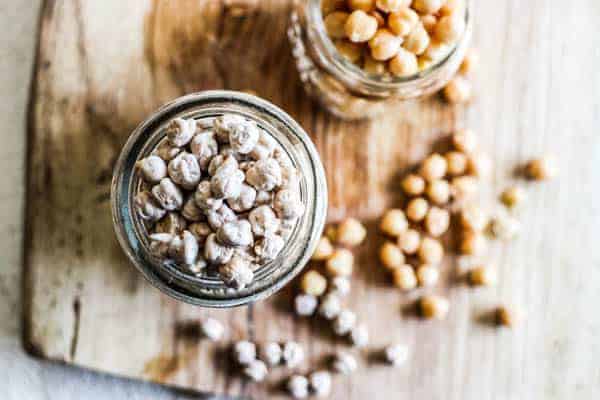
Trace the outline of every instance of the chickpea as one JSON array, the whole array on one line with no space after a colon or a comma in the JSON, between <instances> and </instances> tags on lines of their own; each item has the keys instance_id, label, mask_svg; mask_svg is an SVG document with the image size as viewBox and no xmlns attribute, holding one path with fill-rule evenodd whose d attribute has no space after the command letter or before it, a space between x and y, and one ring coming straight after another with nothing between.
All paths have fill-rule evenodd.
<instances>
[{"instance_id":1,"label":"chickpea","mask_svg":"<svg viewBox=\"0 0 600 400\"><path fill-rule=\"evenodd\" d=\"M421 167L419 171L421 176L428 181L432 181L437 180L442 178L446 175L447 169L447 162L445 158L439 154L436 153L432 154L423 161Z\"/></svg>"},{"instance_id":2,"label":"chickpea","mask_svg":"<svg viewBox=\"0 0 600 400\"><path fill-rule=\"evenodd\" d=\"M512 186L504 190L501 195L500 198L502 202L506 207L511 208L516 207L522 203L525 198L525 191L521 188L516 186Z\"/></svg>"},{"instance_id":3,"label":"chickpea","mask_svg":"<svg viewBox=\"0 0 600 400\"><path fill-rule=\"evenodd\" d=\"M452 143L455 149L462 152L466 154L471 154L477 149L478 143L476 134L472 130L466 129L460 129L453 133L452 138Z\"/></svg>"},{"instance_id":4,"label":"chickpea","mask_svg":"<svg viewBox=\"0 0 600 400\"><path fill-rule=\"evenodd\" d=\"M342 10L345 8L346 4L346 0L322 0L321 3L321 10L323 15L327 15L334 11L338 10Z\"/></svg>"},{"instance_id":5,"label":"chickpea","mask_svg":"<svg viewBox=\"0 0 600 400\"><path fill-rule=\"evenodd\" d=\"M329 239L325 236L321 237L313 254L311 259L315 261L323 261L330 257L333 253L334 249Z\"/></svg>"},{"instance_id":6,"label":"chickpea","mask_svg":"<svg viewBox=\"0 0 600 400\"><path fill-rule=\"evenodd\" d=\"M439 280L440 272L438 268L432 265L428 264L423 264L418 267L416 273L417 279L419 286L426 287L432 287L436 285Z\"/></svg>"},{"instance_id":7,"label":"chickpea","mask_svg":"<svg viewBox=\"0 0 600 400\"><path fill-rule=\"evenodd\" d=\"M358 43L367 42L375 35L378 26L376 18L372 17L362 10L354 10L347 19L345 25L345 31L346 35L351 42Z\"/></svg>"},{"instance_id":8,"label":"chickpea","mask_svg":"<svg viewBox=\"0 0 600 400\"><path fill-rule=\"evenodd\" d=\"M334 43L337 50L340 54L351 62L355 63L359 61L362 55L362 46L356 43L351 42L346 40L339 40Z\"/></svg>"},{"instance_id":9,"label":"chickpea","mask_svg":"<svg viewBox=\"0 0 600 400\"><path fill-rule=\"evenodd\" d=\"M421 239L420 234L417 230L413 229L409 229L399 235L397 243L401 250L405 253L410 255L414 254L418 251L420 244Z\"/></svg>"},{"instance_id":10,"label":"chickpea","mask_svg":"<svg viewBox=\"0 0 600 400\"><path fill-rule=\"evenodd\" d=\"M479 62L479 53L473 48L468 49L464 59L463 60L460 67L459 72L464 75L470 75L477 69Z\"/></svg>"},{"instance_id":11,"label":"chickpea","mask_svg":"<svg viewBox=\"0 0 600 400\"><path fill-rule=\"evenodd\" d=\"M479 191L479 184L477 179L471 176L459 176L453 178L450 185L450 191L453 198L458 201L461 202L467 201L476 196Z\"/></svg>"},{"instance_id":12,"label":"chickpea","mask_svg":"<svg viewBox=\"0 0 600 400\"><path fill-rule=\"evenodd\" d=\"M364 226L357 220L353 218L348 218L338 225L338 232L337 239L338 243L348 246L354 246L358 245L363 242L366 236L367 232Z\"/></svg>"},{"instance_id":13,"label":"chickpea","mask_svg":"<svg viewBox=\"0 0 600 400\"><path fill-rule=\"evenodd\" d=\"M387 70L387 66L385 62L375 60L370 56L366 56L363 65L363 70L368 73L375 75L382 75L386 74Z\"/></svg>"},{"instance_id":14,"label":"chickpea","mask_svg":"<svg viewBox=\"0 0 600 400\"><path fill-rule=\"evenodd\" d=\"M469 173L477 177L484 178L490 176L493 167L492 158L486 153L480 152L472 154L469 158L469 162L468 169Z\"/></svg>"},{"instance_id":15,"label":"chickpea","mask_svg":"<svg viewBox=\"0 0 600 400\"><path fill-rule=\"evenodd\" d=\"M480 254L485 250L487 246L487 242L485 237L480 232L472 231L464 232L463 237L461 241L459 250L461 254L470 255L476 255Z\"/></svg>"},{"instance_id":16,"label":"chickpea","mask_svg":"<svg viewBox=\"0 0 600 400\"><path fill-rule=\"evenodd\" d=\"M345 249L337 249L326 262L325 267L328 274L333 277L340 276L350 276L352 273L354 261L354 256L349 250Z\"/></svg>"},{"instance_id":17,"label":"chickpea","mask_svg":"<svg viewBox=\"0 0 600 400\"><path fill-rule=\"evenodd\" d=\"M384 28L386 24L386 20L385 17L380 11L374 10L375 11L370 11L368 14L376 19L378 24L378 28Z\"/></svg>"},{"instance_id":18,"label":"chickpea","mask_svg":"<svg viewBox=\"0 0 600 400\"><path fill-rule=\"evenodd\" d=\"M450 197L450 185L447 180L440 179L438 180L432 181L427 185L426 193L429 199L433 202L440 205L445 204L449 201Z\"/></svg>"},{"instance_id":19,"label":"chickpea","mask_svg":"<svg viewBox=\"0 0 600 400\"><path fill-rule=\"evenodd\" d=\"M487 226L489 221L488 215L476 204L470 204L462 208L459 216L462 227L468 230L475 232L483 232Z\"/></svg>"},{"instance_id":20,"label":"chickpea","mask_svg":"<svg viewBox=\"0 0 600 400\"><path fill-rule=\"evenodd\" d=\"M406 0L376 0L376 6L381 10L388 13L392 12L396 12L406 6Z\"/></svg>"},{"instance_id":21,"label":"chickpea","mask_svg":"<svg viewBox=\"0 0 600 400\"><path fill-rule=\"evenodd\" d=\"M409 219L414 222L418 222L423 220L427 214L429 207L429 203L423 197L419 197L411 200L407 205L406 214Z\"/></svg>"},{"instance_id":22,"label":"chickpea","mask_svg":"<svg viewBox=\"0 0 600 400\"><path fill-rule=\"evenodd\" d=\"M433 238L427 237L422 239L418 252L419 259L426 264L432 264L436 265L440 263L443 259L444 251L443 247L439 241Z\"/></svg>"},{"instance_id":23,"label":"chickpea","mask_svg":"<svg viewBox=\"0 0 600 400\"><path fill-rule=\"evenodd\" d=\"M347 3L351 10L361 10L365 12L373 11L375 8L375 0L348 0Z\"/></svg>"},{"instance_id":24,"label":"chickpea","mask_svg":"<svg viewBox=\"0 0 600 400\"><path fill-rule=\"evenodd\" d=\"M413 269L410 265L405 264L393 270L392 273L394 285L402 290L408 291L416 288L417 284L417 278Z\"/></svg>"},{"instance_id":25,"label":"chickpea","mask_svg":"<svg viewBox=\"0 0 600 400\"><path fill-rule=\"evenodd\" d=\"M370 48L372 58L379 61L389 60L397 54L402 42L401 38L395 35L387 29L383 28L378 30L374 36L369 40L368 44Z\"/></svg>"},{"instance_id":26,"label":"chickpea","mask_svg":"<svg viewBox=\"0 0 600 400\"><path fill-rule=\"evenodd\" d=\"M401 186L404 192L408 195L412 196L416 196L420 195L424 192L425 188L425 180L421 176L414 174L409 174L401 181Z\"/></svg>"},{"instance_id":27,"label":"chickpea","mask_svg":"<svg viewBox=\"0 0 600 400\"><path fill-rule=\"evenodd\" d=\"M432 60L425 56L419 56L418 59L418 65L419 71L423 71L431 67L434 63Z\"/></svg>"},{"instance_id":28,"label":"chickpea","mask_svg":"<svg viewBox=\"0 0 600 400\"><path fill-rule=\"evenodd\" d=\"M450 216L448 211L437 207L431 207L425 219L425 226L429 234L434 237L438 237L445 233L448 229L450 224Z\"/></svg>"},{"instance_id":29,"label":"chickpea","mask_svg":"<svg viewBox=\"0 0 600 400\"><path fill-rule=\"evenodd\" d=\"M325 228L325 236L332 242L337 242L337 227L333 225L330 225Z\"/></svg>"},{"instance_id":30,"label":"chickpea","mask_svg":"<svg viewBox=\"0 0 600 400\"><path fill-rule=\"evenodd\" d=\"M446 0L413 0L412 7L420 13L423 14L433 14L437 13L444 4Z\"/></svg>"},{"instance_id":31,"label":"chickpea","mask_svg":"<svg viewBox=\"0 0 600 400\"><path fill-rule=\"evenodd\" d=\"M334 39L343 39L345 36L345 24L350 14L346 12L342 11L336 11L329 14L325 17L324 22L325 28L329 36Z\"/></svg>"},{"instance_id":32,"label":"chickpea","mask_svg":"<svg viewBox=\"0 0 600 400\"><path fill-rule=\"evenodd\" d=\"M437 40L432 40L423 55L429 59L435 62L441 60L449 54L452 48L451 46L443 42L441 42Z\"/></svg>"},{"instance_id":33,"label":"chickpea","mask_svg":"<svg viewBox=\"0 0 600 400\"><path fill-rule=\"evenodd\" d=\"M497 278L497 274L495 269L491 267L482 266L478 266L469 271L468 278L470 284L474 286L492 286L496 284Z\"/></svg>"},{"instance_id":34,"label":"chickpea","mask_svg":"<svg viewBox=\"0 0 600 400\"><path fill-rule=\"evenodd\" d=\"M468 165L468 158L464 153L456 151L451 151L445 154L445 158L447 163L447 170L448 174L453 176L462 175L466 172Z\"/></svg>"},{"instance_id":35,"label":"chickpea","mask_svg":"<svg viewBox=\"0 0 600 400\"><path fill-rule=\"evenodd\" d=\"M393 75L399 77L405 77L410 76L415 74L419 71L418 66L417 58L415 55L401 47L398 52L389 62L388 68Z\"/></svg>"},{"instance_id":36,"label":"chickpea","mask_svg":"<svg viewBox=\"0 0 600 400\"><path fill-rule=\"evenodd\" d=\"M409 34L419 21L419 16L415 11L408 7L404 7L397 11L389 14L387 22L389 29L394 33L399 36L405 36Z\"/></svg>"},{"instance_id":37,"label":"chickpea","mask_svg":"<svg viewBox=\"0 0 600 400\"><path fill-rule=\"evenodd\" d=\"M404 213L401 209L389 209L384 215L380 224L380 228L382 232L391 236L396 237L398 236L408 228L408 223L406 217Z\"/></svg>"},{"instance_id":38,"label":"chickpea","mask_svg":"<svg viewBox=\"0 0 600 400\"><path fill-rule=\"evenodd\" d=\"M435 31L434 34L437 39L445 43L453 43L457 41L465 30L465 20L463 16L457 15L450 16L445 16L440 19L435 27Z\"/></svg>"},{"instance_id":39,"label":"chickpea","mask_svg":"<svg viewBox=\"0 0 600 400\"><path fill-rule=\"evenodd\" d=\"M391 271L395 269L400 267L405 264L405 257L401 249L392 242L388 241L382 245L379 251L379 257L382 264L385 268Z\"/></svg>"},{"instance_id":40,"label":"chickpea","mask_svg":"<svg viewBox=\"0 0 600 400\"><path fill-rule=\"evenodd\" d=\"M403 44L403 47L407 50L416 55L422 55L428 47L430 43L430 37L422 23L418 22L411 32L407 35Z\"/></svg>"},{"instance_id":41,"label":"chickpea","mask_svg":"<svg viewBox=\"0 0 600 400\"><path fill-rule=\"evenodd\" d=\"M554 158L550 156L545 156L538 158L534 159L528 162L525 168L526 174L529 178L537 181L550 179L556 176L557 170Z\"/></svg>"},{"instance_id":42,"label":"chickpea","mask_svg":"<svg viewBox=\"0 0 600 400\"><path fill-rule=\"evenodd\" d=\"M421 22L423 25L425 29L430 35L433 34L436 25L438 21L438 18L434 15L428 14L426 15L422 15L420 18Z\"/></svg>"},{"instance_id":43,"label":"chickpea","mask_svg":"<svg viewBox=\"0 0 600 400\"><path fill-rule=\"evenodd\" d=\"M318 272L314 270L310 270L302 276L300 283L301 290L305 293L311 295L318 297L325 293L327 285L327 281L325 277Z\"/></svg>"},{"instance_id":44,"label":"chickpea","mask_svg":"<svg viewBox=\"0 0 600 400\"><path fill-rule=\"evenodd\" d=\"M427 296L423 296L419 301L419 309L421 314L424 318L431 319L437 319L442 320L447 316L449 309L449 303L447 299L440 296L434 295L429 295Z\"/></svg>"},{"instance_id":45,"label":"chickpea","mask_svg":"<svg viewBox=\"0 0 600 400\"><path fill-rule=\"evenodd\" d=\"M508 327L512 327L517 324L518 320L520 319L518 313L513 309L509 308L506 306L500 306L495 310L497 324L502 325Z\"/></svg>"},{"instance_id":46,"label":"chickpea","mask_svg":"<svg viewBox=\"0 0 600 400\"><path fill-rule=\"evenodd\" d=\"M454 104L463 104L469 102L472 98L472 86L470 82L466 79L460 76L456 76L445 86L443 90L443 94L445 98L449 103Z\"/></svg>"},{"instance_id":47,"label":"chickpea","mask_svg":"<svg viewBox=\"0 0 600 400\"><path fill-rule=\"evenodd\" d=\"M441 16L447 16L452 15L459 12L463 10L464 4L464 0L446 0L445 4L442 6L439 12Z\"/></svg>"}]
</instances>

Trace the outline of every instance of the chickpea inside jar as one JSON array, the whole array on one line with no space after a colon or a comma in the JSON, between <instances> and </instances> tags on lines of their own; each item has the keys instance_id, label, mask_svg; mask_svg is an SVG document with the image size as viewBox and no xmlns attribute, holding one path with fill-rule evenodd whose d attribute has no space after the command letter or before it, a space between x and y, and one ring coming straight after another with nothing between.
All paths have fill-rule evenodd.
<instances>
[{"instance_id":1,"label":"chickpea inside jar","mask_svg":"<svg viewBox=\"0 0 600 400\"><path fill-rule=\"evenodd\" d=\"M179 300L203 306L226 307L241 305L264 298L281 288L305 266L317 245L324 226L327 203L327 191L323 168L315 148L309 137L293 119L279 108L257 97L238 92L208 91L181 97L162 107L136 128L124 146L114 171L111 198L114 225L118 240L130 260L147 279L160 290Z\"/></svg>"},{"instance_id":2,"label":"chickpea inside jar","mask_svg":"<svg viewBox=\"0 0 600 400\"><path fill-rule=\"evenodd\" d=\"M291 24L288 33L300 78L307 92L321 103L327 110L344 119L370 118L389 111L401 101L427 96L442 88L457 72L469 46L472 27L469 0L306 0L298 2L291 16Z\"/></svg>"}]
</instances>

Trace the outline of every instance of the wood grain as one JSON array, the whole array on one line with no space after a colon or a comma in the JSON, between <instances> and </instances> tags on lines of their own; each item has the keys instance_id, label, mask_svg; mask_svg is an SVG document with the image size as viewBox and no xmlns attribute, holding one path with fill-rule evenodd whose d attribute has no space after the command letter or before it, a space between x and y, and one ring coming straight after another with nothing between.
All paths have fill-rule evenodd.
<instances>
[{"instance_id":1,"label":"wood grain","mask_svg":"<svg viewBox=\"0 0 600 400\"><path fill-rule=\"evenodd\" d=\"M284 371L276 371L266 385L243 384L226 354L227 343L213 345L200 338L195 321L208 314L227 322L230 340L248 337L259 341L296 339L306 346L310 355L300 371L305 372L325 362L328 355L346 345L332 336L323 322L296 319L289 311L293 287L253 307L223 311L200 309L174 302L145 283L126 260L113 236L108 199L111 171L119 150L133 128L159 105L185 93L212 88L250 90L284 108L303 125L315 141L324 162L329 184L330 220L352 214L369 222L369 241L359 249L351 306L372 330L372 345L363 354L360 371L351 379L336 377L333 399L354 399L399 397L433 399L591 398L600 388L597 293L600 282L600 210L598 203L600 81L597 25L600 9L594 0L477 3L475 41L482 54L482 68L476 79L477 99L471 107L451 107L435 99L404 104L396 113L370 122L345 123L330 116L306 97L296 75L285 33L291 2L281 0L131 1L47 0L43 9L30 121L25 276L25 345L38 356L107 372L205 391L262 398L279 396ZM520 216L524 226L519 241L491 247L489 259L500 268L500 286L476 291L452 283L453 260L445 266L444 285L435 291L448 295L453 305L447 321L422 322L401 312L415 294L404 296L388 286L374 258L380 241L374 225L382 210L399 201L397 182L401 172L421 159L439 139L458 126L470 126L480 133L481 145L492 153L497 168L482 197L491 206L500 190L514 181L513 167L533 155L549 151L559 155L561 178L545 185L527 185L529 198ZM479 322L480 313L501 301L522 304L529 310L526 322L513 332L497 330ZM392 340L409 344L413 355L407 368L389 369L376 362L373 353Z\"/></svg>"}]
</instances>

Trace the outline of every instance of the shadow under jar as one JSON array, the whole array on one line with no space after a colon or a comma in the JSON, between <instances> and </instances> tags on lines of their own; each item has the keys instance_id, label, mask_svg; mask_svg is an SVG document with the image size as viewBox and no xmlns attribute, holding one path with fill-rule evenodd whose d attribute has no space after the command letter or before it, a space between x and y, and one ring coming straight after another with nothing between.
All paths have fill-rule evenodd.
<instances>
[{"instance_id":1,"label":"shadow under jar","mask_svg":"<svg viewBox=\"0 0 600 400\"><path fill-rule=\"evenodd\" d=\"M111 190L111 203L114 227L119 243L132 263L154 286L175 299L192 304L209 307L233 307L266 298L281 288L302 270L312 254L324 227L327 205L327 189L324 170L317 152L308 135L288 114L272 104L255 96L233 91L207 91L181 97L163 106L135 129L125 145L115 167ZM252 283L242 289L234 289L227 286L217 274L195 274L173 261L158 257L150 250L149 225L135 213L134 197L145 183L135 167L136 162L150 155L157 146L165 140L167 124L175 118L209 120L225 114L235 114L253 121L274 139L287 154L291 162L300 173L299 188L300 199L305 210L295 225L283 248L274 260L263 264L255 271Z\"/></svg>"},{"instance_id":2,"label":"shadow under jar","mask_svg":"<svg viewBox=\"0 0 600 400\"><path fill-rule=\"evenodd\" d=\"M448 54L413 75L400 77L370 74L341 55L336 48L333 41L327 33L321 8L322 0L299 0L292 11L288 37L291 43L292 53L302 82L306 91L329 111L342 119L354 119L371 118L393 109L399 102L427 96L437 91L447 84L457 72L469 46L472 32L472 21L471 0L464 0L464 29L460 37Z\"/></svg>"}]
</instances>

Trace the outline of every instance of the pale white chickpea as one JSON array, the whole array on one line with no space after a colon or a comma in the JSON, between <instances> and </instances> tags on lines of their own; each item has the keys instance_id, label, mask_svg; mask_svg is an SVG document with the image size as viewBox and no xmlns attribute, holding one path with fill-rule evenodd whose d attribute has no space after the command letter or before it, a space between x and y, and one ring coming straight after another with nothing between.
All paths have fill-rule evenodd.
<instances>
[{"instance_id":1,"label":"pale white chickpea","mask_svg":"<svg viewBox=\"0 0 600 400\"><path fill-rule=\"evenodd\" d=\"M401 77L405 77L410 76L415 74L419 71L417 58L412 52L408 51L401 47L398 52L389 62L388 66L389 70L394 76Z\"/></svg>"},{"instance_id":2,"label":"pale white chickpea","mask_svg":"<svg viewBox=\"0 0 600 400\"><path fill-rule=\"evenodd\" d=\"M473 74L476 70L479 64L479 54L475 48L471 48L467 50L465 57L462 62L459 71L462 74L467 76Z\"/></svg>"},{"instance_id":3,"label":"pale white chickpea","mask_svg":"<svg viewBox=\"0 0 600 400\"><path fill-rule=\"evenodd\" d=\"M401 249L396 245L392 242L388 241L383 244L379 250L379 257L381 262L384 267L390 271L400 267L405 264L405 257Z\"/></svg>"},{"instance_id":4,"label":"pale white chickpea","mask_svg":"<svg viewBox=\"0 0 600 400\"><path fill-rule=\"evenodd\" d=\"M431 319L437 319L442 320L447 316L449 309L449 303L447 299L443 297L436 295L428 295L422 297L419 301L419 309L421 314L424 318Z\"/></svg>"},{"instance_id":5,"label":"pale white chickpea","mask_svg":"<svg viewBox=\"0 0 600 400\"><path fill-rule=\"evenodd\" d=\"M388 235L395 237L399 236L403 232L408 228L408 222L404 213L401 209L389 209L383 216L380 224L380 228L382 232Z\"/></svg>"},{"instance_id":6,"label":"pale white chickpea","mask_svg":"<svg viewBox=\"0 0 600 400\"><path fill-rule=\"evenodd\" d=\"M317 261L323 261L330 257L333 253L334 249L332 244L330 240L326 236L322 236L319 241L311 258L312 260Z\"/></svg>"},{"instance_id":7,"label":"pale white chickpea","mask_svg":"<svg viewBox=\"0 0 600 400\"><path fill-rule=\"evenodd\" d=\"M456 201L461 202L465 202L475 197L479 192L479 182L477 178L467 175L454 177L451 181L450 188L451 195Z\"/></svg>"},{"instance_id":8,"label":"pale white chickpea","mask_svg":"<svg viewBox=\"0 0 600 400\"><path fill-rule=\"evenodd\" d=\"M345 249L336 249L332 255L327 259L325 266L326 271L330 276L334 277L338 276L342 276L349 277L352 273L354 262L354 255L349 250Z\"/></svg>"},{"instance_id":9,"label":"pale white chickpea","mask_svg":"<svg viewBox=\"0 0 600 400\"><path fill-rule=\"evenodd\" d=\"M427 214L429 208L429 204L426 199L421 197L417 197L409 201L406 208L406 215L408 219L414 222L418 222L423 220Z\"/></svg>"},{"instance_id":10,"label":"pale white chickpea","mask_svg":"<svg viewBox=\"0 0 600 400\"><path fill-rule=\"evenodd\" d=\"M417 55L423 54L428 47L431 41L430 37L428 33L421 22L419 21L412 30L405 38L403 45L404 48L414 54Z\"/></svg>"},{"instance_id":11,"label":"pale white chickpea","mask_svg":"<svg viewBox=\"0 0 600 400\"><path fill-rule=\"evenodd\" d=\"M376 7L383 11L388 13L392 12L396 12L403 8L406 4L406 0L376 0Z\"/></svg>"},{"instance_id":12,"label":"pale white chickpea","mask_svg":"<svg viewBox=\"0 0 600 400\"><path fill-rule=\"evenodd\" d=\"M463 33L465 29L465 20L463 16L459 15L453 15L449 16L445 16L440 19L435 27L434 36L439 40L446 43L453 43L457 41Z\"/></svg>"},{"instance_id":13,"label":"pale white chickpea","mask_svg":"<svg viewBox=\"0 0 600 400\"><path fill-rule=\"evenodd\" d=\"M437 265L443 260L444 250L442 245L437 239L426 237L422 239L418 252L418 256L422 263Z\"/></svg>"},{"instance_id":14,"label":"pale white chickpea","mask_svg":"<svg viewBox=\"0 0 600 400\"><path fill-rule=\"evenodd\" d=\"M397 54L403 40L398 36L395 35L387 29L383 28L378 30L374 36L369 40L368 44L370 49L370 53L373 59L380 61L389 60Z\"/></svg>"},{"instance_id":15,"label":"pale white chickpea","mask_svg":"<svg viewBox=\"0 0 600 400\"><path fill-rule=\"evenodd\" d=\"M438 12L444 4L445 4L446 0L413 0L412 7L420 13L423 14L434 14Z\"/></svg>"},{"instance_id":16,"label":"pale white chickpea","mask_svg":"<svg viewBox=\"0 0 600 400\"><path fill-rule=\"evenodd\" d=\"M441 154L435 153L429 156L423 161L419 170L420 175L427 181L432 181L437 180L442 178L446 175L447 169L447 161Z\"/></svg>"},{"instance_id":17,"label":"pale white chickpea","mask_svg":"<svg viewBox=\"0 0 600 400\"><path fill-rule=\"evenodd\" d=\"M397 268L392 271L393 282L395 286L401 289L406 291L414 289L417 287L417 278L413 269L410 265L405 264Z\"/></svg>"},{"instance_id":18,"label":"pale white chickpea","mask_svg":"<svg viewBox=\"0 0 600 400\"><path fill-rule=\"evenodd\" d=\"M397 243L401 250L406 254L410 255L415 254L418 250L420 245L421 237L420 233L414 229L409 229L399 235Z\"/></svg>"},{"instance_id":19,"label":"pale white chickpea","mask_svg":"<svg viewBox=\"0 0 600 400\"><path fill-rule=\"evenodd\" d=\"M469 173L475 176L480 178L484 178L489 177L492 171L493 165L492 159L487 153L481 152L477 152L470 155L468 169Z\"/></svg>"},{"instance_id":20,"label":"pale white chickpea","mask_svg":"<svg viewBox=\"0 0 600 400\"><path fill-rule=\"evenodd\" d=\"M361 58L362 54L362 49L363 51L361 44L353 43L347 40L338 40L333 43L340 54L351 62L354 63L358 62Z\"/></svg>"},{"instance_id":21,"label":"pale white chickpea","mask_svg":"<svg viewBox=\"0 0 600 400\"><path fill-rule=\"evenodd\" d=\"M352 42L357 43L368 42L375 34L378 27L377 19L371 16L364 11L360 10L354 10L347 19L344 27L347 38Z\"/></svg>"},{"instance_id":22,"label":"pale white chickpea","mask_svg":"<svg viewBox=\"0 0 600 400\"><path fill-rule=\"evenodd\" d=\"M452 143L455 149L466 154L471 154L477 149L478 145L477 134L476 136L475 132L469 129L460 129L455 131L451 137Z\"/></svg>"},{"instance_id":23,"label":"pale white chickpea","mask_svg":"<svg viewBox=\"0 0 600 400\"><path fill-rule=\"evenodd\" d=\"M448 203L451 194L450 185L448 181L442 179L438 179L430 182L427 186L426 191L427 197L434 203L441 205Z\"/></svg>"},{"instance_id":24,"label":"pale white chickpea","mask_svg":"<svg viewBox=\"0 0 600 400\"><path fill-rule=\"evenodd\" d=\"M343 10L346 6L346 0L322 0L321 3L321 10L323 15L327 15L334 11L339 10Z\"/></svg>"},{"instance_id":25,"label":"pale white chickpea","mask_svg":"<svg viewBox=\"0 0 600 400\"><path fill-rule=\"evenodd\" d=\"M483 253L487 247L487 241L485 237L481 232L471 231L465 231L463 235L459 248L460 254L471 255L478 255Z\"/></svg>"},{"instance_id":26,"label":"pale white chickpea","mask_svg":"<svg viewBox=\"0 0 600 400\"><path fill-rule=\"evenodd\" d=\"M416 273L417 278L419 286L424 287L432 287L436 285L439 280L440 272L438 268L432 265L428 264L422 264L417 268Z\"/></svg>"},{"instance_id":27,"label":"pale white chickpea","mask_svg":"<svg viewBox=\"0 0 600 400\"><path fill-rule=\"evenodd\" d=\"M436 26L438 22L438 18L434 15L429 14L425 15L422 15L420 18L421 22L423 25L426 31L431 35L433 34Z\"/></svg>"},{"instance_id":28,"label":"pale white chickpea","mask_svg":"<svg viewBox=\"0 0 600 400\"><path fill-rule=\"evenodd\" d=\"M547 155L529 161L525 168L526 175L531 179L540 181L550 179L556 176L557 172L556 162L552 156Z\"/></svg>"},{"instance_id":29,"label":"pale white chickpea","mask_svg":"<svg viewBox=\"0 0 600 400\"><path fill-rule=\"evenodd\" d=\"M497 278L497 273L494 267L481 266L477 266L471 269L468 274L468 279L470 284L474 286L492 286L496 284Z\"/></svg>"},{"instance_id":30,"label":"pale white chickpea","mask_svg":"<svg viewBox=\"0 0 600 400\"><path fill-rule=\"evenodd\" d=\"M455 76L444 88L442 92L445 98L449 103L454 104L463 104L469 102L472 98L473 95L472 90L472 85L468 80L461 76Z\"/></svg>"},{"instance_id":31,"label":"pale white chickpea","mask_svg":"<svg viewBox=\"0 0 600 400\"><path fill-rule=\"evenodd\" d=\"M366 12L373 11L375 8L375 0L347 0L348 7L352 10L361 10Z\"/></svg>"},{"instance_id":32,"label":"pale white chickpea","mask_svg":"<svg viewBox=\"0 0 600 400\"><path fill-rule=\"evenodd\" d=\"M451 151L445 154L445 158L447 163L447 173L453 176L462 175L466 172L468 165L468 160L467 156L463 153L458 151Z\"/></svg>"},{"instance_id":33,"label":"pale white chickpea","mask_svg":"<svg viewBox=\"0 0 600 400\"><path fill-rule=\"evenodd\" d=\"M343 245L348 246L354 246L358 245L363 242L366 237L367 233L366 228L357 220L353 218L348 218L340 223L338 227L337 242Z\"/></svg>"},{"instance_id":34,"label":"pale white chickpea","mask_svg":"<svg viewBox=\"0 0 600 400\"><path fill-rule=\"evenodd\" d=\"M345 31L345 24L350 14L346 12L342 11L336 11L329 14L325 17L324 22L325 28L329 36L334 39L342 39L346 36Z\"/></svg>"},{"instance_id":35,"label":"pale white chickpea","mask_svg":"<svg viewBox=\"0 0 600 400\"><path fill-rule=\"evenodd\" d=\"M520 187L516 186L512 186L504 190L501 195L500 199L505 206L509 208L514 208L518 206L523 202L525 198L525 194L524 190Z\"/></svg>"},{"instance_id":36,"label":"pale white chickpea","mask_svg":"<svg viewBox=\"0 0 600 400\"><path fill-rule=\"evenodd\" d=\"M387 23L390 30L394 33L399 36L405 36L409 34L419 21L419 16L415 11L408 7L404 7L399 10L388 15Z\"/></svg>"},{"instance_id":37,"label":"pale white chickpea","mask_svg":"<svg viewBox=\"0 0 600 400\"><path fill-rule=\"evenodd\" d=\"M373 59L371 56L365 56L363 67L364 71L370 74L379 75L383 75L387 73L387 63Z\"/></svg>"},{"instance_id":38,"label":"pale white chickpea","mask_svg":"<svg viewBox=\"0 0 600 400\"><path fill-rule=\"evenodd\" d=\"M303 275L300 282L300 287L303 292L315 296L320 296L325 293L327 285L327 281L325 277L318 272L314 270L310 270Z\"/></svg>"},{"instance_id":39,"label":"pale white chickpea","mask_svg":"<svg viewBox=\"0 0 600 400\"><path fill-rule=\"evenodd\" d=\"M424 192L426 184L424 178L416 174L409 174L402 180L401 184L402 190L403 188L404 193L410 196L416 196L420 195Z\"/></svg>"},{"instance_id":40,"label":"pale white chickpea","mask_svg":"<svg viewBox=\"0 0 600 400\"><path fill-rule=\"evenodd\" d=\"M475 232L483 232L487 226L489 221L489 217L478 204L473 203L464 206L460 212L459 219L461 226L465 229Z\"/></svg>"},{"instance_id":41,"label":"pale white chickpea","mask_svg":"<svg viewBox=\"0 0 600 400\"><path fill-rule=\"evenodd\" d=\"M450 215L448 211L437 207L431 207L425 218L424 224L427 231L430 235L434 237L438 237L444 234L448 230L450 223Z\"/></svg>"}]
</instances>

